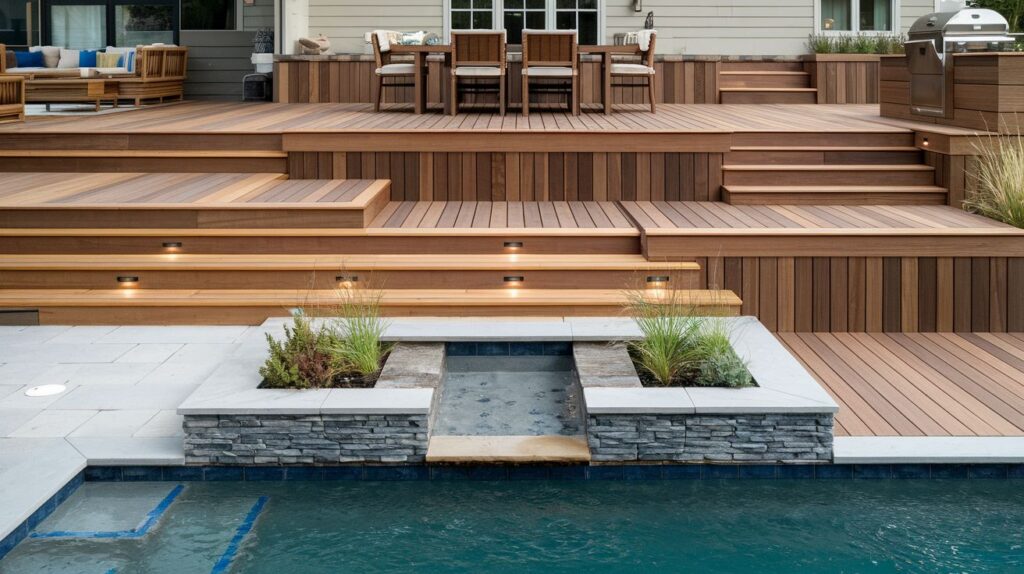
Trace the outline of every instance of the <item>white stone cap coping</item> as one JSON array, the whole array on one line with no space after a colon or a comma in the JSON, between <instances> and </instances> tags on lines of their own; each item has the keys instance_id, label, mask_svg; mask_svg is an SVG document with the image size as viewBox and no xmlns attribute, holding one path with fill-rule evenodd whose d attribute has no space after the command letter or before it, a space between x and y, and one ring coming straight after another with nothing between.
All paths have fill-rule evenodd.
<instances>
[{"instance_id":1,"label":"white stone cap coping","mask_svg":"<svg viewBox=\"0 0 1024 574\"><path fill-rule=\"evenodd\" d=\"M821 414L838 412L838 406L832 398L770 332L753 317L728 318L733 346L738 355L747 361L748 367L758 386L738 389L706 387L585 388L583 395L588 414L778 414L793 413ZM618 321L613 319L602 322L602 330L606 331Z\"/></svg>"},{"instance_id":2,"label":"white stone cap coping","mask_svg":"<svg viewBox=\"0 0 1024 574\"><path fill-rule=\"evenodd\" d=\"M835 437L834 442L834 462L838 464L884 464L907 463L930 464L955 463L962 464L1005 463L1024 463L1024 437L997 436L993 437Z\"/></svg>"},{"instance_id":3,"label":"white stone cap coping","mask_svg":"<svg viewBox=\"0 0 1024 574\"><path fill-rule=\"evenodd\" d=\"M293 415L338 414L383 415L392 414L429 414L434 392L431 388L388 389L368 388L336 389L258 389L262 381L258 371L266 356L255 352L229 356L178 408L177 413L183 415Z\"/></svg>"}]
</instances>

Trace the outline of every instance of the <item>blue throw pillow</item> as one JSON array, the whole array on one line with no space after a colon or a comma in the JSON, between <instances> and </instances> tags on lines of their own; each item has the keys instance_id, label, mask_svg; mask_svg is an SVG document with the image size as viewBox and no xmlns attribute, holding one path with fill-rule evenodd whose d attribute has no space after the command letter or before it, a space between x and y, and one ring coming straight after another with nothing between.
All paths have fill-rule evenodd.
<instances>
[{"instance_id":1,"label":"blue throw pillow","mask_svg":"<svg viewBox=\"0 0 1024 574\"><path fill-rule=\"evenodd\" d=\"M79 67L84 68L92 68L96 67L97 56L97 51L93 50L81 50L79 53Z\"/></svg>"},{"instance_id":2,"label":"blue throw pillow","mask_svg":"<svg viewBox=\"0 0 1024 574\"><path fill-rule=\"evenodd\" d=\"M18 68L32 67L44 67L45 65L43 54L41 51L33 52L19 51L15 53Z\"/></svg>"}]
</instances>

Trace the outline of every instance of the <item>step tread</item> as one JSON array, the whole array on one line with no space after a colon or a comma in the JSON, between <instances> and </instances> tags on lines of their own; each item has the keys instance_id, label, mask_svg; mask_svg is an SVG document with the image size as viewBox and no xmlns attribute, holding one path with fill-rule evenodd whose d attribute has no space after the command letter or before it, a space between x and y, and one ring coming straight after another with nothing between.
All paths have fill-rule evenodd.
<instances>
[{"instance_id":1,"label":"step tread","mask_svg":"<svg viewBox=\"0 0 1024 574\"><path fill-rule=\"evenodd\" d=\"M947 189L937 186L872 186L850 185L808 185L802 186L788 185L766 186L734 185L724 185L722 188L732 193L777 193L784 194L789 193L812 192L822 191L826 192L873 193L947 193Z\"/></svg>"},{"instance_id":2,"label":"step tread","mask_svg":"<svg viewBox=\"0 0 1024 574\"><path fill-rule=\"evenodd\" d=\"M733 171L934 171L935 167L923 164L814 164L810 165L794 164L727 164L722 166L722 170Z\"/></svg>"},{"instance_id":3,"label":"step tread","mask_svg":"<svg viewBox=\"0 0 1024 574\"><path fill-rule=\"evenodd\" d=\"M270 290L192 289L183 290L129 289L11 289L0 291L0 307L21 308L54 307L267 307L281 309L313 303L328 306L339 301L339 291L299 289ZM410 289L378 290L381 306L448 306L457 307L496 306L500 307L545 306L583 307L590 306L618 306L628 304L628 294L621 289ZM737 308L742 302L734 292L726 290L677 290L681 303L688 305Z\"/></svg>"},{"instance_id":4,"label":"step tread","mask_svg":"<svg viewBox=\"0 0 1024 574\"><path fill-rule=\"evenodd\" d=\"M476 255L454 254L429 255L419 254L376 254L334 256L291 254L241 254L233 255L209 254L25 255L0 255L0 269L7 270L208 270L382 270L406 271L419 270L459 270L466 271L525 270L559 270L574 271L597 270L663 270L696 271L701 267L695 262L648 261L642 255L536 254L489 254Z\"/></svg>"},{"instance_id":5,"label":"step tread","mask_svg":"<svg viewBox=\"0 0 1024 574\"><path fill-rule=\"evenodd\" d=\"M797 88L795 87L789 88L745 87L722 87L718 89L721 92L749 92L753 93L762 92L769 92L778 93L783 92L806 93L817 92L817 88Z\"/></svg>"},{"instance_id":6,"label":"step tread","mask_svg":"<svg viewBox=\"0 0 1024 574\"><path fill-rule=\"evenodd\" d=\"M914 146L867 146L732 146L729 151L868 151L891 152L917 152L922 150Z\"/></svg>"},{"instance_id":7,"label":"step tread","mask_svg":"<svg viewBox=\"0 0 1024 574\"><path fill-rule=\"evenodd\" d=\"M194 237L405 237L432 236L471 237L480 236L521 237L555 236L562 237L575 237L639 236L640 231L632 227L626 228L383 228L379 227L371 228L4 228L0 227L0 236L36 237L59 236L100 236L125 237L142 236L167 238Z\"/></svg>"},{"instance_id":8,"label":"step tread","mask_svg":"<svg viewBox=\"0 0 1024 574\"><path fill-rule=\"evenodd\" d=\"M721 70L718 75L749 76L809 76L810 74L804 71L782 70Z\"/></svg>"},{"instance_id":9,"label":"step tread","mask_svg":"<svg viewBox=\"0 0 1024 574\"><path fill-rule=\"evenodd\" d=\"M426 458L428 462L494 463L503 462L516 463L539 462L589 462L591 458L589 447L585 436L544 435L538 436L445 436L432 436L428 444Z\"/></svg>"},{"instance_id":10,"label":"step tread","mask_svg":"<svg viewBox=\"0 0 1024 574\"><path fill-rule=\"evenodd\" d=\"M160 158L187 158L206 157L223 158L228 157L251 158L288 158L288 152L284 151L262 150L101 150L97 149L83 150L22 149L5 149L0 151L0 157L22 157L28 155L34 157L47 158L90 157L107 158L111 157Z\"/></svg>"}]
</instances>

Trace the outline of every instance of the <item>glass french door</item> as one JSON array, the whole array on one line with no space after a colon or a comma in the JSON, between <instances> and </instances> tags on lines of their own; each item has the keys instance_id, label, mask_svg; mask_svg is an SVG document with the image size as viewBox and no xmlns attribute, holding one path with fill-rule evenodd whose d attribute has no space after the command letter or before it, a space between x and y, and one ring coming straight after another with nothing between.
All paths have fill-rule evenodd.
<instances>
[{"instance_id":1,"label":"glass french door","mask_svg":"<svg viewBox=\"0 0 1024 574\"><path fill-rule=\"evenodd\" d=\"M28 1L24 0L0 0L0 43L12 48L22 48L39 43L39 4L37 0Z\"/></svg>"},{"instance_id":2,"label":"glass french door","mask_svg":"<svg viewBox=\"0 0 1024 574\"><path fill-rule=\"evenodd\" d=\"M130 47L142 44L162 43L169 44L177 43L179 24L179 0L43 0L43 40L45 44L75 49L102 49L107 46Z\"/></svg>"}]
</instances>

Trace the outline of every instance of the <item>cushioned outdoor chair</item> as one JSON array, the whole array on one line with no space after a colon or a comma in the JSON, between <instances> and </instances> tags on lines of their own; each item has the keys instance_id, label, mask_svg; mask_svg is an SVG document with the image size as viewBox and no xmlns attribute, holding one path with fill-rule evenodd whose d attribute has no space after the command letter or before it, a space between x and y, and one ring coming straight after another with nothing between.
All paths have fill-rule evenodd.
<instances>
[{"instance_id":1,"label":"cushioned outdoor chair","mask_svg":"<svg viewBox=\"0 0 1024 574\"><path fill-rule=\"evenodd\" d=\"M498 102L500 113L504 117L506 108L506 31L500 31L452 31L451 36L451 86L450 95L451 99L450 114L456 115L459 103L460 87L466 91L474 93L488 91L496 91L498 95ZM497 81L497 86L489 85Z\"/></svg>"},{"instance_id":2,"label":"cushioned outdoor chair","mask_svg":"<svg viewBox=\"0 0 1024 574\"><path fill-rule=\"evenodd\" d=\"M609 88L622 87L634 87L638 85L637 80L644 80L648 89L650 104L650 110L653 114L656 110L655 94L656 76L654 61L656 30L642 30L636 33L636 54L640 59L639 63L612 62L609 68ZM606 97L612 97L611 88L607 92ZM628 78L628 82L620 81ZM643 86L643 81L638 84ZM620 80L617 84L616 79Z\"/></svg>"},{"instance_id":3,"label":"cushioned outdoor chair","mask_svg":"<svg viewBox=\"0 0 1024 574\"><path fill-rule=\"evenodd\" d=\"M530 84L537 80L562 80L563 91L568 93L567 107L575 115L579 114L577 31L561 30L554 31L542 30L522 30L522 115L528 115L530 103Z\"/></svg>"},{"instance_id":4,"label":"cushioned outdoor chair","mask_svg":"<svg viewBox=\"0 0 1024 574\"><path fill-rule=\"evenodd\" d=\"M374 110L379 113L385 88L391 88L414 87L415 64L411 62L402 62L392 63L391 58L391 44L397 33L384 30L375 30L370 36L376 65L375 76Z\"/></svg>"}]
</instances>

